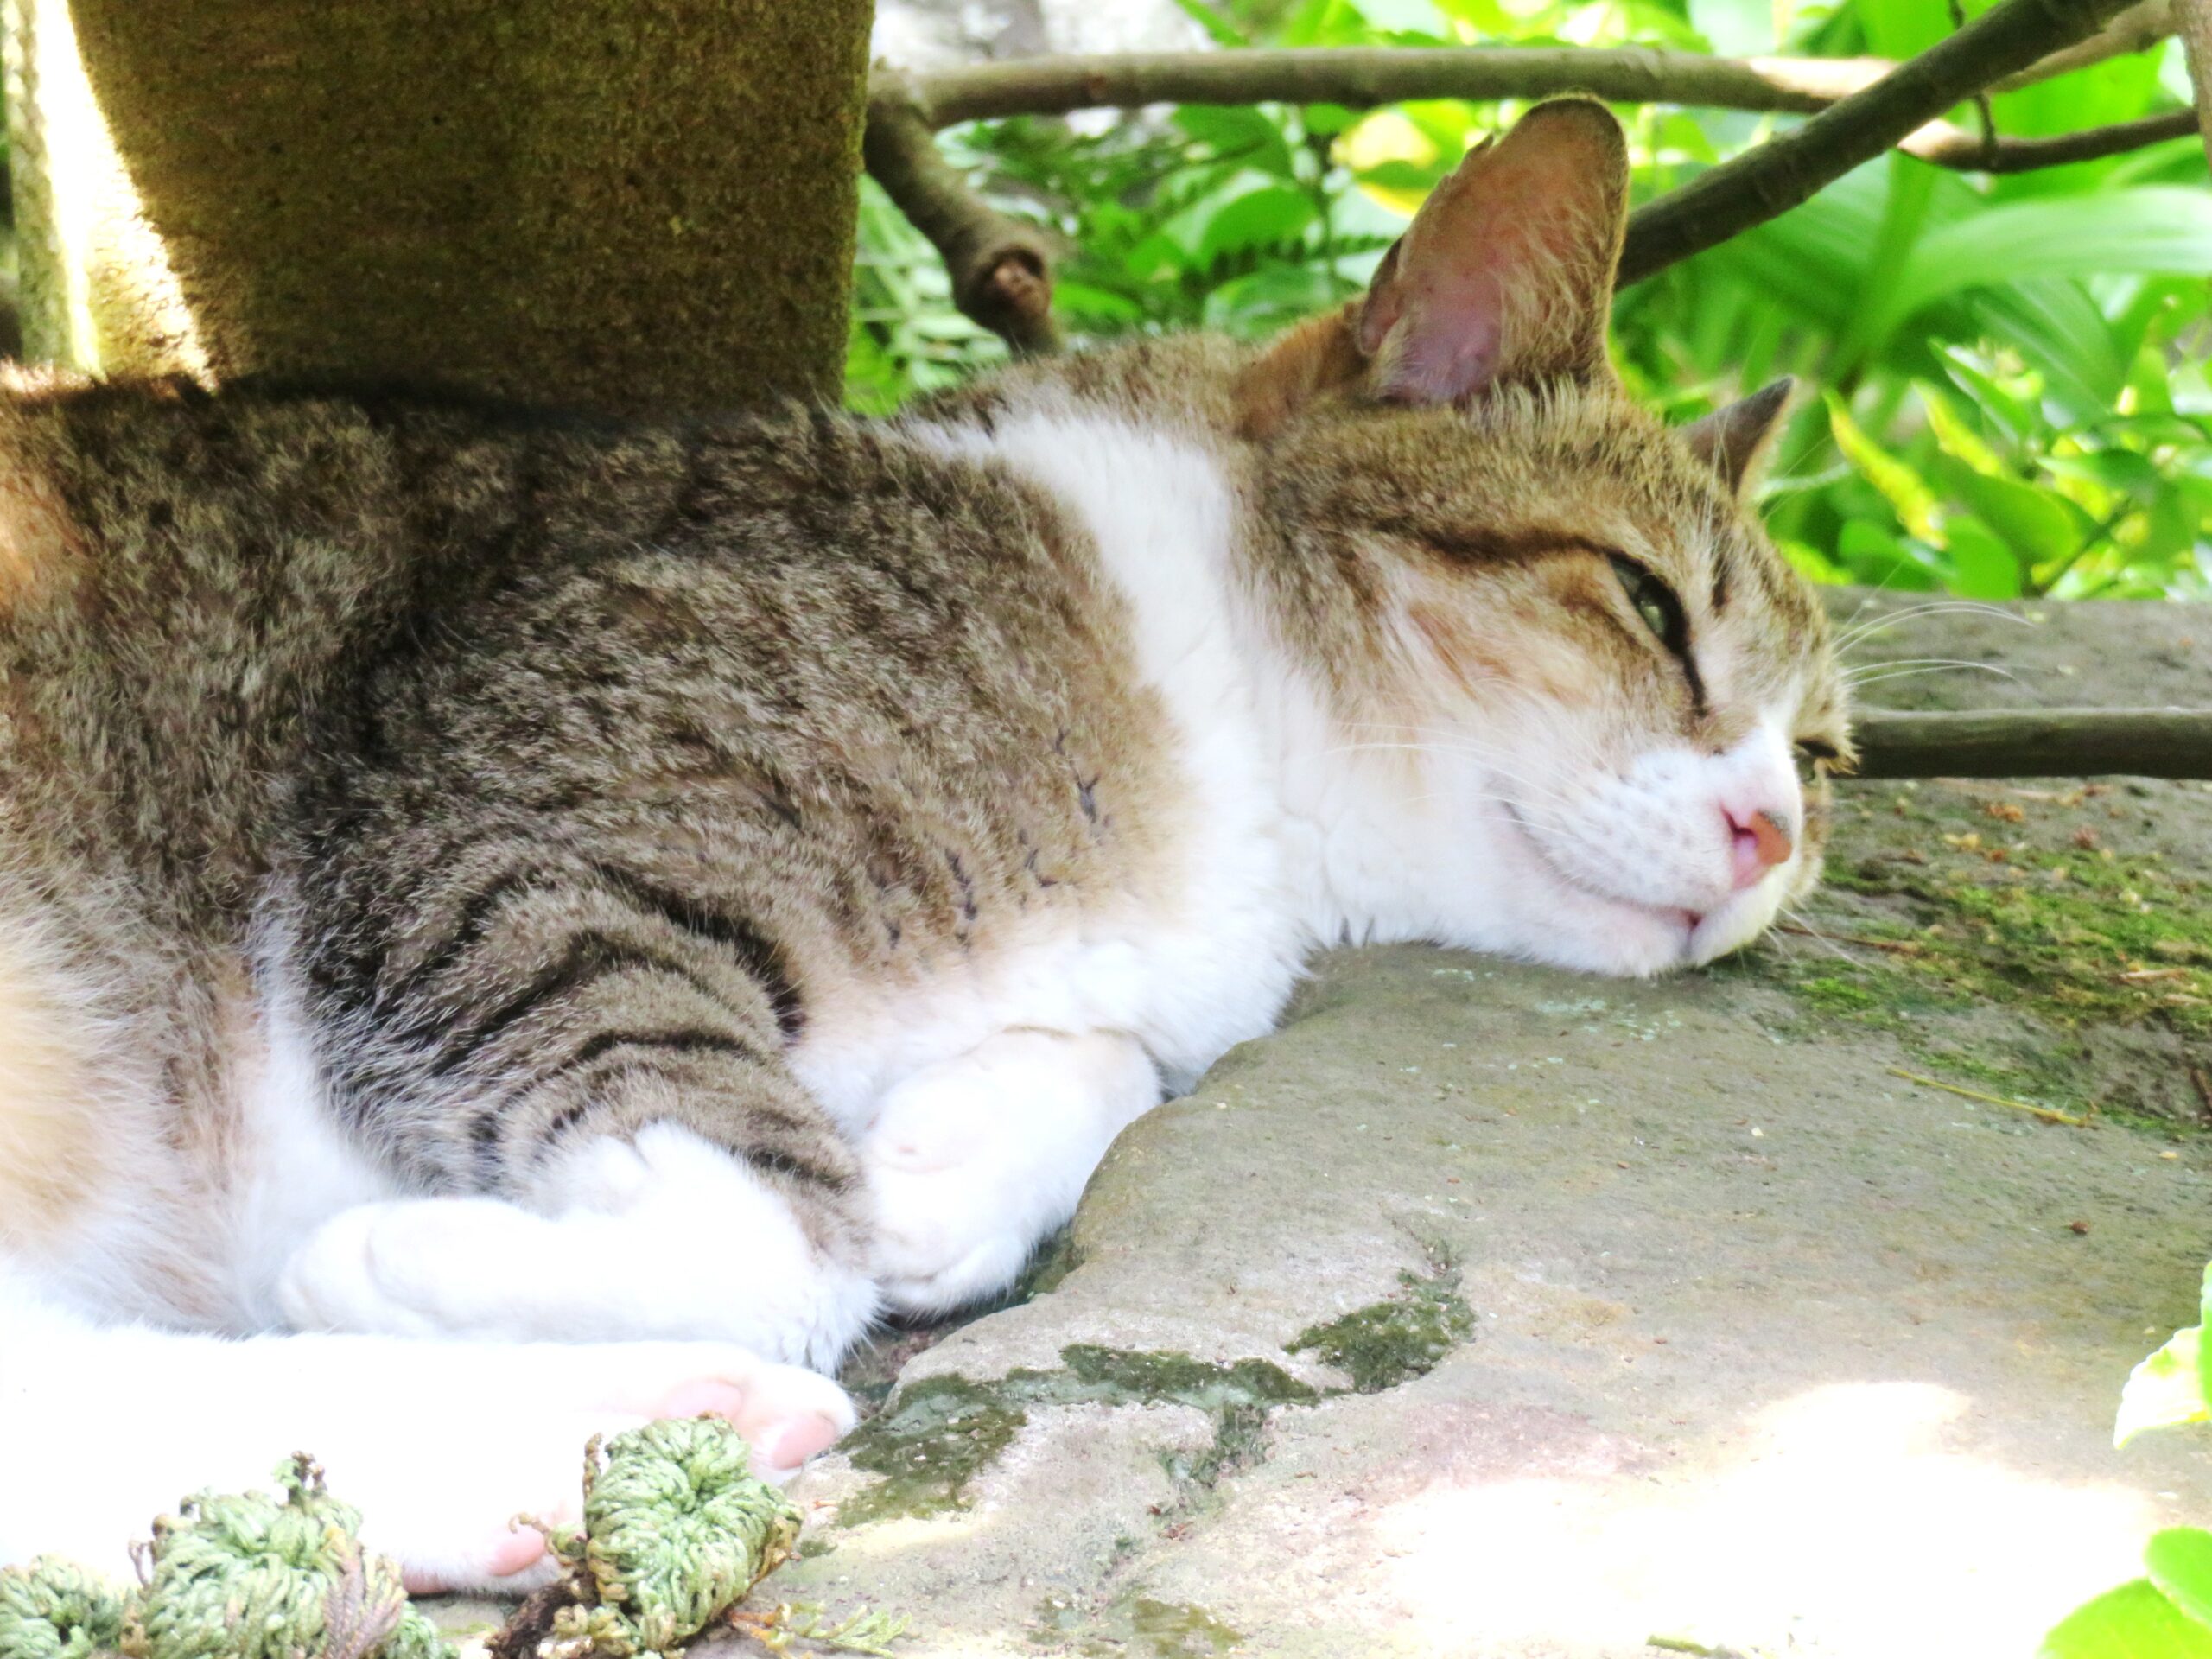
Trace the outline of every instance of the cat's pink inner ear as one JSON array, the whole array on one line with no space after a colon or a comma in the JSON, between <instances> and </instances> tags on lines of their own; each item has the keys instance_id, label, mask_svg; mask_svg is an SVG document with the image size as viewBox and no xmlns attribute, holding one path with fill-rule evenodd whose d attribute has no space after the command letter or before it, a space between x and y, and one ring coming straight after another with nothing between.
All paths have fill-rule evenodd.
<instances>
[{"instance_id":1,"label":"cat's pink inner ear","mask_svg":"<svg viewBox=\"0 0 2212 1659\"><path fill-rule=\"evenodd\" d=\"M1569 98L1538 105L1499 141L1477 149L1431 194L1406 233L1384 259L1357 313L1357 341L1372 363L1369 382L1378 397L1425 404L1467 398L1501 381L1595 374L1604 368L1605 326L1625 218L1626 148L1618 123L1601 103Z\"/></svg>"}]
</instances>

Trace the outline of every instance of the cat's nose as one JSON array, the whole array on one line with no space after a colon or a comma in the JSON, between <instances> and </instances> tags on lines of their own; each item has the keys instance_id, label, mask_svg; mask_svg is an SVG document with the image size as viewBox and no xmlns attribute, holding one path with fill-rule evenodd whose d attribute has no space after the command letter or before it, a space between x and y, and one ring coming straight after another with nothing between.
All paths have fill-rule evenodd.
<instances>
[{"instance_id":1,"label":"cat's nose","mask_svg":"<svg viewBox=\"0 0 2212 1659\"><path fill-rule=\"evenodd\" d=\"M1734 887L1739 890L1751 887L1763 879L1770 869L1788 861L1793 849L1793 838L1784 817L1765 810L1754 810L1740 819L1732 810L1726 813L1732 829Z\"/></svg>"}]
</instances>

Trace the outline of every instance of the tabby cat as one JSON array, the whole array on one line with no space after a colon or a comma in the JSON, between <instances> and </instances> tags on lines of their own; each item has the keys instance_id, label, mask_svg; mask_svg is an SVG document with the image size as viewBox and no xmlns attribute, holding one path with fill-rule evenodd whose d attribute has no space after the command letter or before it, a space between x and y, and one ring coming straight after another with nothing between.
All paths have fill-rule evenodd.
<instances>
[{"instance_id":1,"label":"tabby cat","mask_svg":"<svg viewBox=\"0 0 2212 1659\"><path fill-rule=\"evenodd\" d=\"M1626 190L1622 135L1599 104L1541 105L1438 189L1360 301L1259 351L1198 336L1018 366L889 423L798 410L769 419L600 424L404 399L146 386L21 385L0 404L0 1560L47 1549L112 1563L149 1515L201 1484L251 1484L294 1447L312 1447L417 1586L524 1587L548 1570L540 1538L508 1518L559 1513L585 1435L665 1413L721 1412L787 1471L854 1421L829 1370L880 1314L944 1311L1005 1288L1122 1128L1275 1019L1308 951L1332 941L1419 938L1624 975L1704 962L1751 940L1817 868L1823 761L1848 749L1821 613L1738 502L1781 390L1672 433L1625 400L1604 346Z\"/></svg>"}]
</instances>

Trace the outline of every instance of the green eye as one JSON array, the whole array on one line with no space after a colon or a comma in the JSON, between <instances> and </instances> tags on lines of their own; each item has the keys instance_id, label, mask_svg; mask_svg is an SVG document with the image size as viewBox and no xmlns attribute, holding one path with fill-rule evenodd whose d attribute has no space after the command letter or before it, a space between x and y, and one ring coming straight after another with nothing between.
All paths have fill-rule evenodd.
<instances>
[{"instance_id":1,"label":"green eye","mask_svg":"<svg viewBox=\"0 0 2212 1659\"><path fill-rule=\"evenodd\" d=\"M1652 633L1676 656L1685 656L1688 647L1687 620L1678 597L1665 581L1646 567L1624 555L1609 555L1609 560L1633 608Z\"/></svg>"}]
</instances>

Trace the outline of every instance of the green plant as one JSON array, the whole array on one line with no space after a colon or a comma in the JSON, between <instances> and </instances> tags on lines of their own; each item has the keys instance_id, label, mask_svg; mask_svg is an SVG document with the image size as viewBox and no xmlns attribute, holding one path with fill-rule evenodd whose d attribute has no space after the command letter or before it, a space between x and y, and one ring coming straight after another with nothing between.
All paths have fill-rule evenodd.
<instances>
[{"instance_id":1,"label":"green plant","mask_svg":"<svg viewBox=\"0 0 2212 1659\"><path fill-rule=\"evenodd\" d=\"M2182 137L2127 155L1988 179L1894 156L1861 168L1799 208L1624 292L1616 310L1616 359L1632 387L1673 418L1688 419L1785 371L1808 383L1764 490L1769 520L1783 549L1815 577L1986 597L2212 596L2212 394L2202 358L2212 333L2212 202L2201 144ZM1513 107L1435 99L1362 112L1332 105L1187 107L1103 123L1027 118L958 128L942 136L946 153L1001 209L1045 223L1064 240L1054 310L1075 340L1198 325L1254 338L1356 294L1422 194ZM1739 54L1909 56L1951 27L1945 8L1920 0L1842 0L1834 6L1746 0L1182 0L1227 52L1253 45L1626 45ZM996 356L996 343L957 316L926 245L878 197L864 211L854 401L880 410ZM2178 47L2099 64L1991 100L1999 130L2029 137L2136 118L2186 102ZM1627 108L1639 200L1656 195L1792 119L1651 105Z\"/></svg>"},{"instance_id":2,"label":"green plant","mask_svg":"<svg viewBox=\"0 0 2212 1659\"><path fill-rule=\"evenodd\" d=\"M2212 1532L2183 1526L2154 1533L2145 1551L2145 1575L2092 1600L2067 1618L2047 1636L2039 1659L2212 1659ZM2200 1303L2200 1323L2182 1330L2135 1368L2124 1388L2113 1434L2116 1446L2123 1446L2140 1433L2212 1421L2212 1267L2207 1267Z\"/></svg>"}]
</instances>

